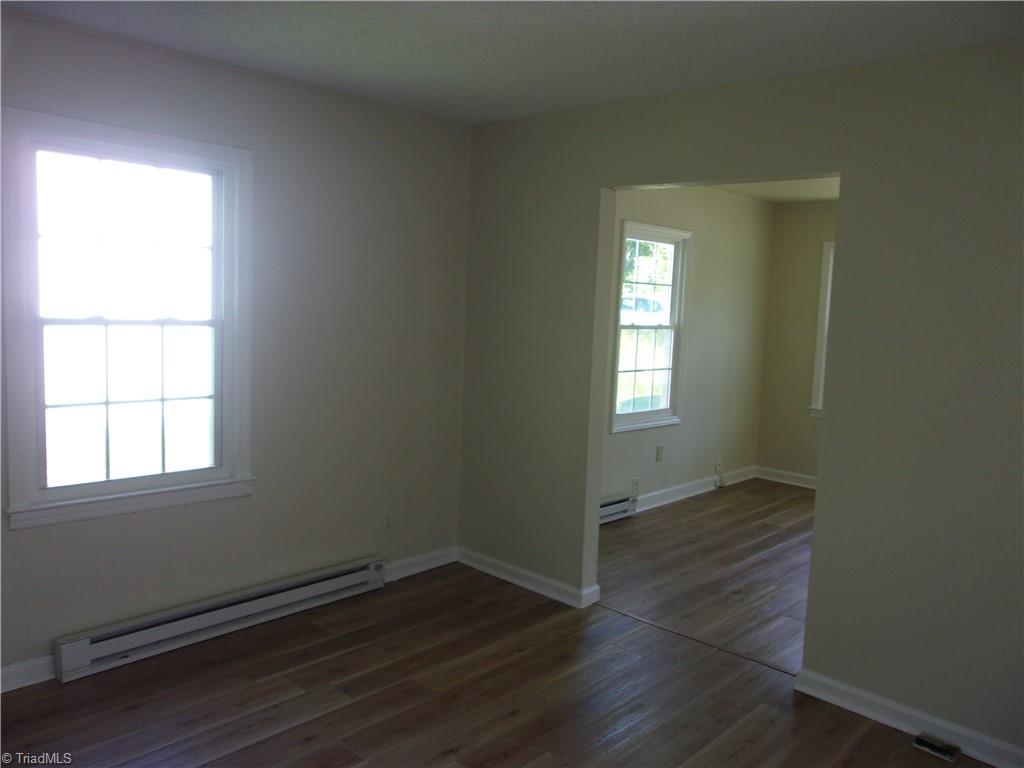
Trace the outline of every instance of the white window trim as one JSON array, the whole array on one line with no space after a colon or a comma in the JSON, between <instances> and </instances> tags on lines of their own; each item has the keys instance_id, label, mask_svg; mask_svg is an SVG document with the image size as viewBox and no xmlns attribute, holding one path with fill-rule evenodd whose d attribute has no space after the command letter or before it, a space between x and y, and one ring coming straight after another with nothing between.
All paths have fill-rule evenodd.
<instances>
[{"instance_id":1,"label":"white window trim","mask_svg":"<svg viewBox=\"0 0 1024 768\"><path fill-rule=\"evenodd\" d=\"M828 331L830 316L831 291L835 245L834 241L823 242L822 255L815 353L810 404L808 411L809 415L815 418L821 418L823 410L823 398Z\"/></svg>"},{"instance_id":2,"label":"white window trim","mask_svg":"<svg viewBox=\"0 0 1024 768\"><path fill-rule=\"evenodd\" d=\"M614 347L613 352L610 413L610 430L612 434L681 424L678 407L681 391L683 348L683 316L690 259L692 232L661 226L623 220L619 241L616 300L614 308ZM625 260L625 243L628 238L640 239L671 244L675 247L671 324L674 328L673 339L672 376L669 408L632 414L616 414L617 388L620 330L624 327L619 322L622 299L623 275Z\"/></svg>"},{"instance_id":3,"label":"white window trim","mask_svg":"<svg viewBox=\"0 0 1024 768\"><path fill-rule=\"evenodd\" d=\"M252 158L249 151L4 107L3 112L3 276L5 340L4 357L7 415L7 474L9 479L8 526L17 529L250 494L252 490L250 439L251 317L250 289L251 257ZM35 218L35 153L37 149L116 155L120 158L209 172L220 179L222 258L216 279L222 285L219 319L222 327L219 366L217 466L204 469L51 488L43 487L42 373L41 350L36 334L37 272Z\"/></svg>"}]
</instances>

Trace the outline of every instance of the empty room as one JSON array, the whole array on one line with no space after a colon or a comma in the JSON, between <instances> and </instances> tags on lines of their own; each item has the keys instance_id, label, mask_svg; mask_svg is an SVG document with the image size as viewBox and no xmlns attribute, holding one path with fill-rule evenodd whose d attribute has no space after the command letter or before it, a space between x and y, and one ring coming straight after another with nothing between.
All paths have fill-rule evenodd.
<instances>
[{"instance_id":1,"label":"empty room","mask_svg":"<svg viewBox=\"0 0 1024 768\"><path fill-rule=\"evenodd\" d=\"M99 766L637 766L1024 766L1024 18L1021 3L435 2L2 2L2 448L0 756L5 764Z\"/></svg>"},{"instance_id":2,"label":"empty room","mask_svg":"<svg viewBox=\"0 0 1024 768\"><path fill-rule=\"evenodd\" d=\"M688 185L616 191L614 245L623 255L611 313L615 346L610 352L612 400L603 446L599 580L602 606L793 675L801 666L823 398L827 332L840 186L838 176L727 185Z\"/></svg>"}]
</instances>

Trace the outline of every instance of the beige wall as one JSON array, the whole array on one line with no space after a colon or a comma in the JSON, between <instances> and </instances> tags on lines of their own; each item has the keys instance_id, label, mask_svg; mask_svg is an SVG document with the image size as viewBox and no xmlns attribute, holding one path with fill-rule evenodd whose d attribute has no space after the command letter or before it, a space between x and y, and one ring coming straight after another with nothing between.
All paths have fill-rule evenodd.
<instances>
[{"instance_id":1,"label":"beige wall","mask_svg":"<svg viewBox=\"0 0 1024 768\"><path fill-rule=\"evenodd\" d=\"M254 440L257 493L248 498L2 534L4 661L40 655L55 634L375 551L397 558L454 543L460 486L461 544L575 586L591 584L596 574L596 511L608 384L604 368L608 328L595 322L595 305L608 306L615 258L600 216L612 208L606 188L656 182L724 182L843 173L842 246L836 266L806 656L807 668L1009 741L1024 742L1021 726L1022 569L1021 296L1021 52L1019 43L991 45L844 71L755 83L488 125L474 131L468 287L463 282L467 131L264 79L16 20L4 20L3 103L250 149L256 157ZM385 510L397 516L396 534L385 540L378 520ZM462 475L459 470L460 392L464 385Z\"/></svg>"},{"instance_id":2,"label":"beige wall","mask_svg":"<svg viewBox=\"0 0 1024 768\"><path fill-rule=\"evenodd\" d=\"M644 494L712 475L717 457L721 457L725 471L756 464L764 327L768 293L772 206L754 199L704 187L680 187L660 190L626 190L617 192L615 249L621 242L621 222L629 220L692 231L689 268L681 330L684 350L677 412L682 423L663 427L610 434L611 400L606 404L601 494L630 489L632 477L640 479L640 493ZM615 324L614 298L607 314L610 326ZM655 462L657 445L664 445L663 462ZM615 364L610 354L607 369L609 378Z\"/></svg>"},{"instance_id":3,"label":"beige wall","mask_svg":"<svg viewBox=\"0 0 1024 768\"><path fill-rule=\"evenodd\" d=\"M599 225L613 202L602 188L676 182L717 183L843 174L843 196L825 401L805 665L816 672L1006 740L1024 744L1021 685L1024 570L1022 566L1022 264L1021 47L1017 41L833 72L740 85L485 125L474 131L468 283L461 542L481 552L572 585L590 585L596 577L597 511L608 387L604 364L609 340L603 317L614 281L614 237Z\"/></svg>"},{"instance_id":4,"label":"beige wall","mask_svg":"<svg viewBox=\"0 0 1024 768\"><path fill-rule=\"evenodd\" d=\"M769 297L757 464L762 466L813 476L817 475L818 455L821 420L808 414L814 365L823 242L835 241L838 203L832 202L775 204L774 209Z\"/></svg>"},{"instance_id":5,"label":"beige wall","mask_svg":"<svg viewBox=\"0 0 1024 768\"><path fill-rule=\"evenodd\" d=\"M469 138L467 129L357 103L320 91L7 17L3 21L3 104L253 150L255 168L253 442L256 489L252 497L2 533L3 663L44 655L56 635L376 552L395 559L456 544L464 325L464 282ZM382 535L382 515L395 516L394 534Z\"/></svg>"}]
</instances>

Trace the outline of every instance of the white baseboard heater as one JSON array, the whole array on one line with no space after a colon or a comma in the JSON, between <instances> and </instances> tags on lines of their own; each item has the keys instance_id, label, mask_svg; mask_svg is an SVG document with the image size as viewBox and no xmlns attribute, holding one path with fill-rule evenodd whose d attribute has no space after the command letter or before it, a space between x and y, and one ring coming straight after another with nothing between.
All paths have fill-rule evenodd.
<instances>
[{"instance_id":1,"label":"white baseboard heater","mask_svg":"<svg viewBox=\"0 0 1024 768\"><path fill-rule=\"evenodd\" d=\"M624 491L610 494L601 499L599 523L602 524L634 515L636 514L637 504L637 497Z\"/></svg>"},{"instance_id":2,"label":"white baseboard heater","mask_svg":"<svg viewBox=\"0 0 1024 768\"><path fill-rule=\"evenodd\" d=\"M147 657L383 586L384 582L384 559L367 558L358 561L331 567L136 618L132 620L97 628L55 640L55 662L59 680L66 682Z\"/></svg>"}]
</instances>

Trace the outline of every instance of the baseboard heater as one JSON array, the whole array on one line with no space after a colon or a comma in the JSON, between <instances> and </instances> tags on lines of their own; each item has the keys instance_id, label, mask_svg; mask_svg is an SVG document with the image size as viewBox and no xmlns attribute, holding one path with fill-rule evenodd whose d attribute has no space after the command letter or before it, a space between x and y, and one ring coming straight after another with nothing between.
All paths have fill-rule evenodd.
<instances>
[{"instance_id":1,"label":"baseboard heater","mask_svg":"<svg viewBox=\"0 0 1024 768\"><path fill-rule=\"evenodd\" d=\"M383 586L384 582L384 560L376 558L366 559L331 567L136 618L132 620L97 628L55 640L55 662L59 680L66 682L177 648Z\"/></svg>"},{"instance_id":2,"label":"baseboard heater","mask_svg":"<svg viewBox=\"0 0 1024 768\"><path fill-rule=\"evenodd\" d=\"M602 524L635 515L637 507L637 497L623 491L605 496L601 499L599 523Z\"/></svg>"}]
</instances>

